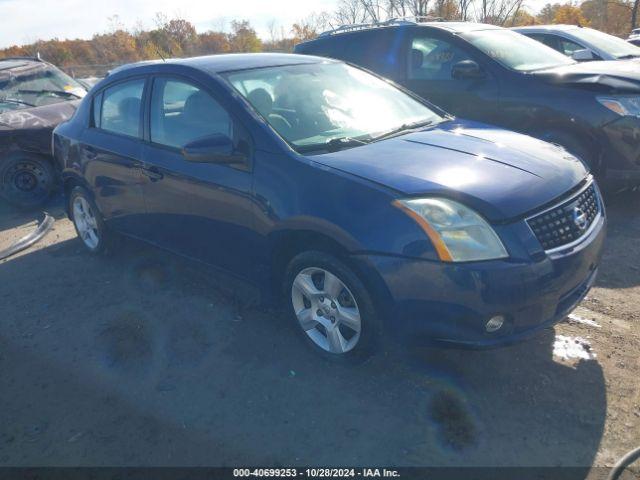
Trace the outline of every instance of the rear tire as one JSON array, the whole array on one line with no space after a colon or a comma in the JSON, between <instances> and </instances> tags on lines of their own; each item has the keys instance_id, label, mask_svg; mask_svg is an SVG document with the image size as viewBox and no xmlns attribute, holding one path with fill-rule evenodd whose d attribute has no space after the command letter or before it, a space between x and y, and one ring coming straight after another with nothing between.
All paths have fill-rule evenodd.
<instances>
[{"instance_id":1,"label":"rear tire","mask_svg":"<svg viewBox=\"0 0 640 480\"><path fill-rule=\"evenodd\" d=\"M92 254L98 254L106 252L109 238L109 233L98 208L88 192L85 188L78 186L72 189L68 199L68 210L78 236L85 248Z\"/></svg>"},{"instance_id":2,"label":"rear tire","mask_svg":"<svg viewBox=\"0 0 640 480\"><path fill-rule=\"evenodd\" d=\"M369 358L378 348L382 332L379 319L369 292L353 270L333 255L318 251L308 251L295 256L290 262L285 272L284 291L287 310L297 331L311 348L327 359L340 362L358 362Z\"/></svg>"},{"instance_id":3,"label":"rear tire","mask_svg":"<svg viewBox=\"0 0 640 480\"><path fill-rule=\"evenodd\" d=\"M49 199L55 188L56 175L51 162L42 157L27 154L9 158L0 164L0 196L13 206L23 209L33 209L41 206Z\"/></svg>"}]
</instances>

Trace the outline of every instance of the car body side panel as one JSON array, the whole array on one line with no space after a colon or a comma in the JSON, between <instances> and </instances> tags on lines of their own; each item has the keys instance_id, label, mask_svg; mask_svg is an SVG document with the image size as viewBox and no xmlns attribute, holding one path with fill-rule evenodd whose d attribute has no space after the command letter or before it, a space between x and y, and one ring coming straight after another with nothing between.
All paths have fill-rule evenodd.
<instances>
[{"instance_id":1,"label":"car body side panel","mask_svg":"<svg viewBox=\"0 0 640 480\"><path fill-rule=\"evenodd\" d=\"M94 193L94 199L107 224L125 233L136 235L140 233L140 217L146 213L142 190L141 160L142 156L142 144L140 140L116 135L93 128L88 128L83 132L81 145L78 147L77 158L78 163L77 168L90 185Z\"/></svg>"},{"instance_id":2,"label":"car body side panel","mask_svg":"<svg viewBox=\"0 0 640 480\"><path fill-rule=\"evenodd\" d=\"M147 144L144 148L144 167L158 173L160 178L153 179L146 177L142 181L146 213L143 221L144 237L152 239L157 245L220 267L238 274L250 276L253 263L254 243L253 226L252 177L251 172L240 170L229 166L203 163L189 163L179 152Z\"/></svg>"}]
</instances>

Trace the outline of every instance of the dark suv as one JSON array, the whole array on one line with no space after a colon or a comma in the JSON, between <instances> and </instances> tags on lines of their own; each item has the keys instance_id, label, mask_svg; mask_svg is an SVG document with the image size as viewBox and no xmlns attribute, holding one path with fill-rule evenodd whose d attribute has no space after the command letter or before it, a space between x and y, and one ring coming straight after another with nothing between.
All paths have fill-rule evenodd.
<instances>
[{"instance_id":1,"label":"dark suv","mask_svg":"<svg viewBox=\"0 0 640 480\"><path fill-rule=\"evenodd\" d=\"M75 112L78 102L86 93L86 89L80 84L51 64L36 58L0 58L0 197L19 207L34 207L44 202L54 190L57 176L50 153L52 131L58 124L71 118Z\"/></svg>"},{"instance_id":2,"label":"dark suv","mask_svg":"<svg viewBox=\"0 0 640 480\"><path fill-rule=\"evenodd\" d=\"M417 23L408 21L396 21L382 24L346 27L321 34L317 39L295 46L295 52L338 58L367 68L395 81L455 115L501 126L559 144L584 160L608 187L636 186L640 184L640 71L634 62L590 62L581 64L538 42L510 30L483 24L444 22Z\"/></svg>"}]
</instances>

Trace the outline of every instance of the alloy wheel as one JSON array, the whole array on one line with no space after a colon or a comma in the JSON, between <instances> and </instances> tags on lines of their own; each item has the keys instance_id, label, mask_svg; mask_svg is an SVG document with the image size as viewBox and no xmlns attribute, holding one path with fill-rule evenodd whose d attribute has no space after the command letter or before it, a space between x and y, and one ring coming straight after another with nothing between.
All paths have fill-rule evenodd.
<instances>
[{"instance_id":1,"label":"alloy wheel","mask_svg":"<svg viewBox=\"0 0 640 480\"><path fill-rule=\"evenodd\" d=\"M95 215L88 202L85 198L78 196L73 201L73 219L79 235L82 240L89 249L94 250L97 248L100 241L100 238L97 221Z\"/></svg>"},{"instance_id":2,"label":"alloy wheel","mask_svg":"<svg viewBox=\"0 0 640 480\"><path fill-rule=\"evenodd\" d=\"M300 325L307 335L317 346L326 351L335 354L344 354L355 348L360 338L362 327L360 311L353 295L346 285L337 276L322 268L311 267L300 271L294 279L291 292L291 297L295 314Z\"/></svg>"}]
</instances>

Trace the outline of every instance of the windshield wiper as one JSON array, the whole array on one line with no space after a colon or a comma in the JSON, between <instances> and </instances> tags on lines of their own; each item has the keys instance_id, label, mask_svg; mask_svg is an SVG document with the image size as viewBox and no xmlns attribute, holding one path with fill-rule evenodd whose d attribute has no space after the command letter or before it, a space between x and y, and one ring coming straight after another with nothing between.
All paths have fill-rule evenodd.
<instances>
[{"instance_id":1,"label":"windshield wiper","mask_svg":"<svg viewBox=\"0 0 640 480\"><path fill-rule=\"evenodd\" d=\"M426 121L422 121L407 123L372 138L371 141L376 141L391 137L398 134L406 131L410 131L415 129L432 125L435 122L432 120L428 120Z\"/></svg>"},{"instance_id":2,"label":"windshield wiper","mask_svg":"<svg viewBox=\"0 0 640 480\"><path fill-rule=\"evenodd\" d=\"M624 59L628 59L639 58L640 56L640 55L636 54L626 54L624 55L615 57L620 60Z\"/></svg>"},{"instance_id":3,"label":"windshield wiper","mask_svg":"<svg viewBox=\"0 0 640 480\"><path fill-rule=\"evenodd\" d=\"M82 98L81 96L75 93L69 91L61 90L43 89L39 90L31 89L22 89L18 90L19 93L36 94L51 93L57 95L68 96L72 96L78 98Z\"/></svg>"},{"instance_id":4,"label":"windshield wiper","mask_svg":"<svg viewBox=\"0 0 640 480\"><path fill-rule=\"evenodd\" d=\"M31 103L16 99L10 98L0 98L0 103L2 102L7 103L11 103L20 104L32 107L35 107L36 105Z\"/></svg>"},{"instance_id":5,"label":"windshield wiper","mask_svg":"<svg viewBox=\"0 0 640 480\"><path fill-rule=\"evenodd\" d=\"M330 152L334 152L346 148L368 144L370 142L346 136L344 137L338 137L330 139L323 143L304 145L295 148L299 153L302 153L318 150L326 150Z\"/></svg>"}]
</instances>

